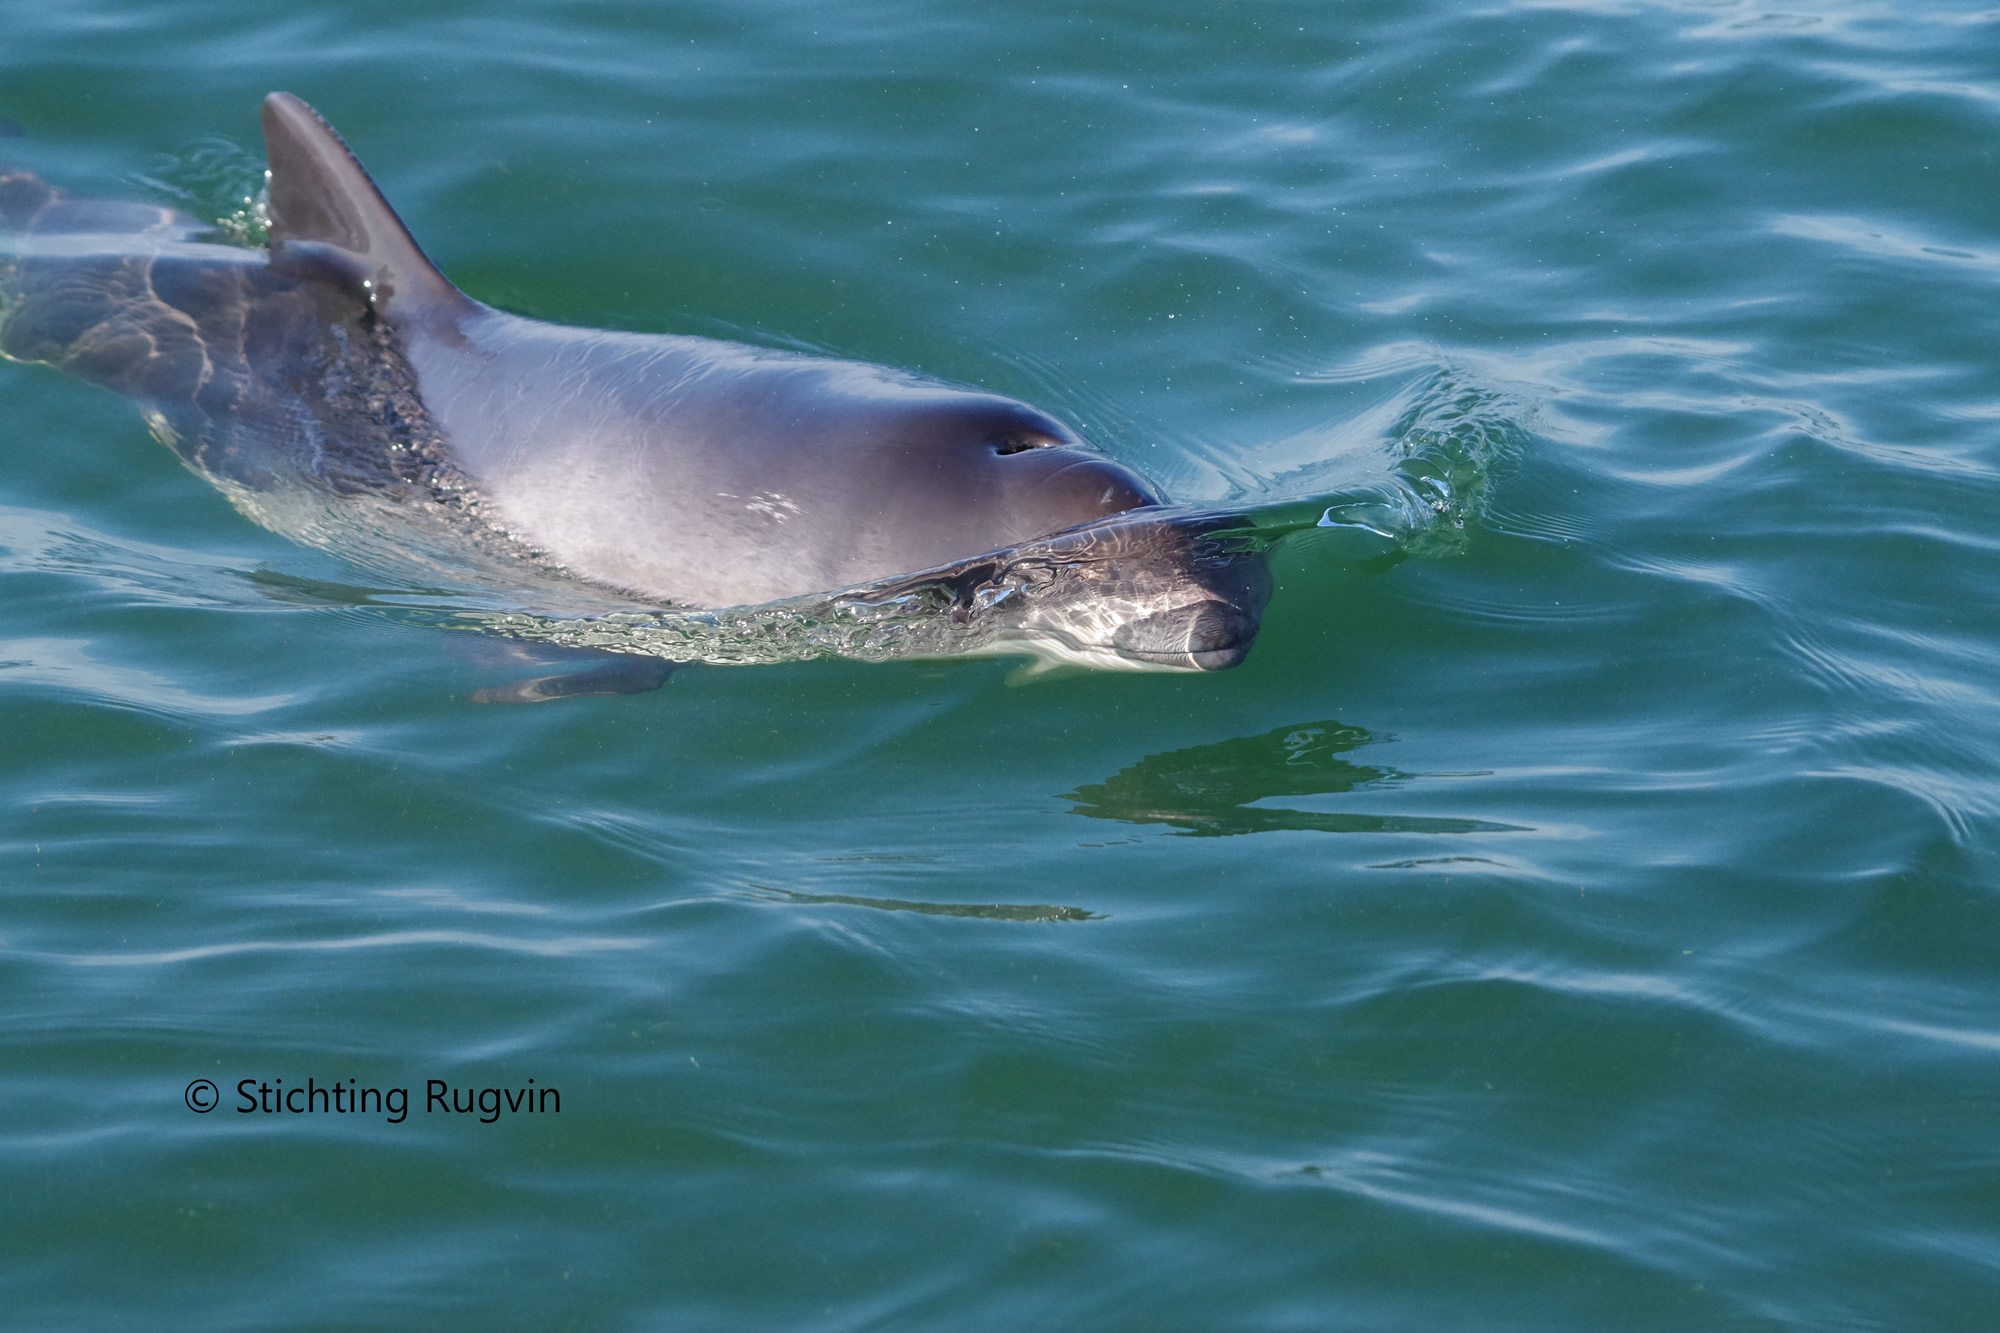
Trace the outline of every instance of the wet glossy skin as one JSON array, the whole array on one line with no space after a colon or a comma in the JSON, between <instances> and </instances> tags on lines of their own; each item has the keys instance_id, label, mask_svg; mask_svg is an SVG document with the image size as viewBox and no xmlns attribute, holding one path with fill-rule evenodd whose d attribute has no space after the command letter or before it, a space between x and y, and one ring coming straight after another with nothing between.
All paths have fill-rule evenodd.
<instances>
[{"instance_id":1,"label":"wet glossy skin","mask_svg":"<svg viewBox=\"0 0 2000 1333\"><path fill-rule=\"evenodd\" d=\"M205 243L195 219L140 205L72 200L19 172L0 181L0 354L53 365L137 398L159 435L259 521L303 540L338 545L313 520L321 499L367 501L382 515L428 513L476 546L648 601L694 607L747 605L864 585L967 562L1114 516L1155 511L1162 498L1142 477L1087 447L1063 424L1027 404L874 366L694 338L575 329L516 317L465 298L428 263L344 145L302 101L273 93L264 112L272 168L270 253ZM1192 559L1200 534L1161 516L1091 544L1090 575L1023 592L1004 615L1013 631L1137 665L1230 666L1248 649L1269 585L1259 560Z\"/></svg>"}]
</instances>

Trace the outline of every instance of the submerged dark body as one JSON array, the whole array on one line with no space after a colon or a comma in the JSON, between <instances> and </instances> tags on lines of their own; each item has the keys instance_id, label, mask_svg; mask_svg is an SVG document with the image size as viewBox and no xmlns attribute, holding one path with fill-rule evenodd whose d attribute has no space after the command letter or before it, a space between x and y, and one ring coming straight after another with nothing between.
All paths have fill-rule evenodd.
<instances>
[{"instance_id":1,"label":"submerged dark body","mask_svg":"<svg viewBox=\"0 0 2000 1333\"><path fill-rule=\"evenodd\" d=\"M428 263L346 148L302 101L274 93L264 107L271 172L269 253L210 243L196 219L145 205L70 199L29 175L0 173L0 355L52 365L135 398L162 439L259 522L301 540L339 547L355 527L327 521L337 511L386 532L415 519L480 558L557 574L656 604L685 607L743 606L856 587L892 589L920 572L953 591L954 614L987 619L1003 640L1047 643L1087 661L1209 668L1233 665L1249 648L1269 586L1261 556L1222 549L1207 536L1220 522L1173 512L1139 476L1083 446L1067 427L1028 405L877 367L694 338L581 330L510 316L464 297ZM1060 567L1066 578L1023 576Z\"/></svg>"}]
</instances>

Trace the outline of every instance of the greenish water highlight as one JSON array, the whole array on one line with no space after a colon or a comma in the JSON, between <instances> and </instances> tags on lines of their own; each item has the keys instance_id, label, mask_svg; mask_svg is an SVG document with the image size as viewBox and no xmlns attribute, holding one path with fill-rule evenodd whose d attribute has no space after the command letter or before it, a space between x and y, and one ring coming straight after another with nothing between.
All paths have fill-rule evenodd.
<instances>
[{"instance_id":1,"label":"greenish water highlight","mask_svg":"<svg viewBox=\"0 0 2000 1333\"><path fill-rule=\"evenodd\" d=\"M227 219L257 172L257 99L288 87L330 115L445 272L477 298L566 323L731 337L882 362L1032 400L1187 503L1237 509L1283 539L1263 635L1242 668L1206 676L1023 672L1010 661L799 661L683 670L655 694L498 709L467 698L509 671L484 637L440 629L460 594L416 597L254 527L150 438L127 404L36 368L0 364L0 1288L19 1328L1986 1329L2000 1303L1996 649L2000 20L1982 9L1747 4L1059 6L270 6L113 1L0 10L0 155L80 193L180 200ZM409 1090L409 1112L240 1112L240 1083ZM531 1078L561 1109L482 1116L426 1106L428 1088L522 1090Z\"/></svg>"}]
</instances>

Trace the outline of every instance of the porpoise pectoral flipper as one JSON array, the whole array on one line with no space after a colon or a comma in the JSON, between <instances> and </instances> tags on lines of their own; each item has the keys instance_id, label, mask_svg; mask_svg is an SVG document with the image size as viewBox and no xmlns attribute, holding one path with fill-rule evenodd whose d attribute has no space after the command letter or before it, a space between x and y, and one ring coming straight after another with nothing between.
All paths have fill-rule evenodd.
<instances>
[{"instance_id":1,"label":"porpoise pectoral flipper","mask_svg":"<svg viewBox=\"0 0 2000 1333\"><path fill-rule=\"evenodd\" d=\"M604 664L592 668L519 679L498 686L486 687L471 692L470 699L480 703L535 703L590 694L621 694L640 693L660 688L679 664L657 658L600 652L589 657Z\"/></svg>"}]
</instances>

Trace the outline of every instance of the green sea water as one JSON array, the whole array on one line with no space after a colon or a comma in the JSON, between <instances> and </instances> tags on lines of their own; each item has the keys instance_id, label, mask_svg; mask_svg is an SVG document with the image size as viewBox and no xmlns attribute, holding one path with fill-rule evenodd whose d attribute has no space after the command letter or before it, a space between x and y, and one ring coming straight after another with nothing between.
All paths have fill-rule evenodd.
<instances>
[{"instance_id":1,"label":"green sea water","mask_svg":"<svg viewBox=\"0 0 2000 1333\"><path fill-rule=\"evenodd\" d=\"M475 297L551 320L815 349L1002 391L1049 408L1177 499L1307 519L1273 554L1277 589L1250 660L1221 674L1026 673L1010 661L810 661L683 670L657 693L494 708L467 697L507 673L486 642L358 594L365 572L257 529L151 439L129 404L38 367L0 366L0 1325L28 1329L1989 1330L2000 1317L2000 516L2000 13L1972 5L1713 3L807 3L256 5L237 0L0 2L0 156L69 189L237 215L261 172L258 99L286 87L338 125L443 270ZM310 1081L406 1104L277 1110Z\"/></svg>"}]
</instances>

